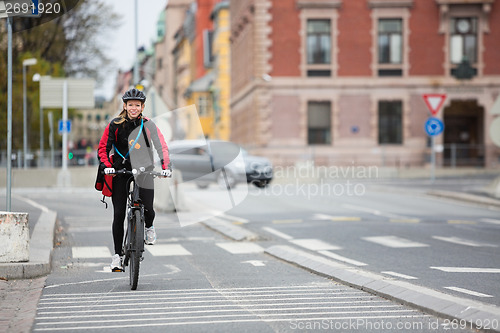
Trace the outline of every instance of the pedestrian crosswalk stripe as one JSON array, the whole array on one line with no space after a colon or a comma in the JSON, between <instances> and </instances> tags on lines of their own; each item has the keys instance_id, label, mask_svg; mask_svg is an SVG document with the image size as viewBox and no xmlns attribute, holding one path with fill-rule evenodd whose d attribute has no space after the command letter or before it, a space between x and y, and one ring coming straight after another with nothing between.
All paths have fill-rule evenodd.
<instances>
[{"instance_id":1,"label":"pedestrian crosswalk stripe","mask_svg":"<svg viewBox=\"0 0 500 333\"><path fill-rule=\"evenodd\" d=\"M430 245L425 244L394 236L378 236L376 237L363 237L364 240L388 247L395 248L405 248L426 247Z\"/></svg>"},{"instance_id":2,"label":"pedestrian crosswalk stripe","mask_svg":"<svg viewBox=\"0 0 500 333\"><path fill-rule=\"evenodd\" d=\"M151 255L156 256L181 256L192 255L189 251L185 249L182 245L178 244L156 244L158 245L150 246L146 246L145 248Z\"/></svg>"},{"instance_id":3,"label":"pedestrian crosswalk stripe","mask_svg":"<svg viewBox=\"0 0 500 333\"><path fill-rule=\"evenodd\" d=\"M109 258L111 257L111 253L108 247L104 246L88 246L84 247L73 247L72 250L72 257L75 258Z\"/></svg>"},{"instance_id":4,"label":"pedestrian crosswalk stripe","mask_svg":"<svg viewBox=\"0 0 500 333\"><path fill-rule=\"evenodd\" d=\"M217 243L216 245L225 250L233 254L259 253L265 252L263 248L257 244L248 242L229 242L227 243Z\"/></svg>"},{"instance_id":5,"label":"pedestrian crosswalk stripe","mask_svg":"<svg viewBox=\"0 0 500 333\"><path fill-rule=\"evenodd\" d=\"M463 293L474 296L481 297L494 297L494 296L477 292L470 290L462 288L456 287L445 287L443 288L447 289Z\"/></svg>"},{"instance_id":6,"label":"pedestrian crosswalk stripe","mask_svg":"<svg viewBox=\"0 0 500 333\"><path fill-rule=\"evenodd\" d=\"M337 246L327 243L318 239L297 239L295 240L291 240L290 242L297 245L313 251L328 250L340 250L341 248Z\"/></svg>"}]
</instances>

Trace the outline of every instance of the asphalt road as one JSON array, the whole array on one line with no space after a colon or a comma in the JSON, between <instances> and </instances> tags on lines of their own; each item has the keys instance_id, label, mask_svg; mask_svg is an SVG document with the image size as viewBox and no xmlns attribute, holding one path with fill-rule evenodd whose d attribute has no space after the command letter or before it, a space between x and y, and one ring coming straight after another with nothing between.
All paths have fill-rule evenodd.
<instances>
[{"instance_id":1,"label":"asphalt road","mask_svg":"<svg viewBox=\"0 0 500 333\"><path fill-rule=\"evenodd\" d=\"M421 192L372 184L352 195L347 194L348 184L344 184L344 195L295 184L285 189L284 185L276 184L265 190L240 186L231 192L229 203L227 193L214 186L203 192L186 185L187 200L208 207L206 212L246 228L258 234L260 238L253 242L235 242L197 223L188 223L194 215L157 213L156 226L159 240L156 245L147 247L137 291L130 291L127 273L111 273L109 267L112 246L111 231L111 208L105 210L98 193L91 190L36 190L23 192L22 196L58 212L60 226L57 237L58 245L54 252L53 271L49 277L39 304L33 331L136 331L144 328L149 331L258 332L330 331L361 332L439 332L452 328L446 321L356 289L350 288L276 259L264 253L265 248L275 245L286 244L366 270L430 287L443 292L498 305L499 234L498 211L424 196ZM470 328L466 325L453 327L452 332L469 332ZM463 272L464 267L483 271Z\"/></svg>"}]
</instances>

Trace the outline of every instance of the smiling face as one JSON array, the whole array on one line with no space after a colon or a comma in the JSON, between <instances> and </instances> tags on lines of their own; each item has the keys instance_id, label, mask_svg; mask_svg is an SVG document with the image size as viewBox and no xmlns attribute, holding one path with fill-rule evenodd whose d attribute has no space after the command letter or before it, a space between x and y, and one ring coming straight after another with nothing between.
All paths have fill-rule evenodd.
<instances>
[{"instance_id":1,"label":"smiling face","mask_svg":"<svg viewBox=\"0 0 500 333\"><path fill-rule=\"evenodd\" d=\"M128 118L132 120L138 118L144 109L145 105L138 100L130 100L125 103L124 104L124 108L127 112Z\"/></svg>"}]
</instances>

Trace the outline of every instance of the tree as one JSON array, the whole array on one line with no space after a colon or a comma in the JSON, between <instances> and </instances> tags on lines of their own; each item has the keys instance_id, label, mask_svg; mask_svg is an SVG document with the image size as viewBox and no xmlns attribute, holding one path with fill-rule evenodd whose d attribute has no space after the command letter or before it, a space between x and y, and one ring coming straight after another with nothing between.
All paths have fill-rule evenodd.
<instances>
[{"instance_id":1,"label":"tree","mask_svg":"<svg viewBox=\"0 0 500 333\"><path fill-rule=\"evenodd\" d=\"M31 147L36 147L39 140L39 85L31 80L34 73L56 77L70 76L75 77L93 77L99 83L109 71L108 67L111 61L102 50L105 42L101 37L107 30L115 29L119 23L118 16L112 11L112 7L103 0L53 0L43 2L46 7L48 3L58 3L62 5L60 12L46 15L42 14L40 18L14 18L13 27L13 127L13 149L22 149L23 106L22 99L22 60L33 57L38 59L37 65L31 66L27 70L28 130L28 140ZM7 132L7 38L5 19L0 27L0 125L0 150L6 150ZM47 134L49 127L45 124L44 129Z\"/></svg>"}]
</instances>

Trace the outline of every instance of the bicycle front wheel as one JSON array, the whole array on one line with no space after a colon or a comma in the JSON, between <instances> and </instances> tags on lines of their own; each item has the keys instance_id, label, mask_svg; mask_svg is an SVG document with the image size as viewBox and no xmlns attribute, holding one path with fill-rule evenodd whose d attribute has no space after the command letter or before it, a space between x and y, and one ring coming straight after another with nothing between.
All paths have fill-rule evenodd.
<instances>
[{"instance_id":1,"label":"bicycle front wheel","mask_svg":"<svg viewBox=\"0 0 500 333\"><path fill-rule=\"evenodd\" d=\"M130 261L129 259L130 267L129 271L130 273L130 282L131 290L136 290L138 283L140 262L141 256L141 249L143 245L144 239L144 228L141 222L141 215L139 210L136 210L133 216L134 220L132 224L133 229L131 233L131 237L130 241L133 246L132 250L130 253Z\"/></svg>"}]
</instances>

